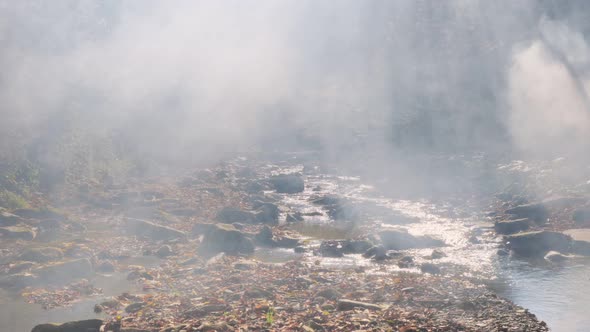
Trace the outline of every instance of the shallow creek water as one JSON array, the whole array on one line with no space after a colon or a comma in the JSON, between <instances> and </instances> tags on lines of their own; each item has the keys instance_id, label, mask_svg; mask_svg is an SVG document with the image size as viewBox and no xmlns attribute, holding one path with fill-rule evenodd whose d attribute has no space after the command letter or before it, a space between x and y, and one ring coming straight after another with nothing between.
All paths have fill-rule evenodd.
<instances>
[{"instance_id":1,"label":"shallow creek water","mask_svg":"<svg viewBox=\"0 0 590 332\"><path fill-rule=\"evenodd\" d=\"M379 194L377 189L364 183L358 178L320 174L306 176L306 190L302 194L285 196L282 202L304 212L321 211L321 208L309 203L309 197L325 194L338 194L362 205L370 204L375 207L376 214L368 217L378 222L384 207L407 216L420 218L420 222L397 226L382 224L382 227L400 227L415 235L428 235L444 240L447 246L440 249L447 255L436 263L458 265L465 268L464 276L481 280L500 295L529 310L547 323L552 331L590 331L590 259L577 258L562 264L551 264L544 261L536 262L523 261L515 258L498 256L497 252L501 239L495 235L491 228L493 224L484 217L482 211L470 212L469 206L458 206L455 200L451 205L443 202L432 203L427 201L393 200ZM382 272L384 267L378 267L359 256L351 255L342 259L321 259L322 264L334 267L347 267L364 266L367 272L371 274L371 270ZM422 257L431 254L431 249L410 251L419 263ZM326 216L306 218L306 222L326 223L332 222ZM302 169L281 169L281 171L299 171ZM391 267L392 271L398 267Z\"/></svg>"},{"instance_id":2,"label":"shallow creek water","mask_svg":"<svg viewBox=\"0 0 590 332\"><path fill-rule=\"evenodd\" d=\"M553 331L590 331L590 260L575 259L563 265L551 265L544 262L525 262L506 257L499 257L496 253L500 241L491 230L492 224L480 215L479 211L471 213L468 206L458 206L457 202L447 203L439 201L435 203L424 200L395 200L383 195L374 187L366 184L359 178L307 172L305 176L306 188L302 194L282 195L282 204L302 213L321 212L321 215L306 216L304 223L339 226L337 221L330 220L321 206L310 203L310 198L327 194L336 194L351 201L363 211L363 217L381 227L402 228L415 235L428 235L443 240L448 245L440 249L447 255L436 264L460 266L463 276L481 280L501 295L528 309L542 320L546 321ZM8 294L0 294L0 331L28 331L36 324L47 322L60 322L101 316L93 313L93 307L100 298L119 294L126 291L133 291L133 285L127 281L124 274L114 274L110 276L100 276L92 280L95 286L103 288L104 294L99 298L93 298L76 303L70 307L45 310L38 306L25 303L22 299L12 297ZM334 268L352 268L363 267L367 273L389 273L400 269L396 265L383 267L357 255L348 255L343 258L312 258L320 264ZM303 254L295 254L292 250L259 248L255 253L255 258L265 262L278 263L300 258ZM387 225L387 211L418 218L420 222L401 225ZM302 166L279 166L270 164L262 168L266 175L304 171ZM420 263L431 253L432 248L408 251ZM321 237L309 236L309 244L319 245ZM157 259L147 264L158 264ZM304 254L311 258L312 252Z\"/></svg>"}]
</instances>

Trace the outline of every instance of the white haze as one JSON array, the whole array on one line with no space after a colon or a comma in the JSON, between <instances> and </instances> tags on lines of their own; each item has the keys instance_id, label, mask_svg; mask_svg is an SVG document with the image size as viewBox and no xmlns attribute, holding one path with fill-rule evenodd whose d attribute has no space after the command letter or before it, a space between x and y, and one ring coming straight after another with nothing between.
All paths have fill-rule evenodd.
<instances>
[{"instance_id":1,"label":"white haze","mask_svg":"<svg viewBox=\"0 0 590 332\"><path fill-rule=\"evenodd\" d=\"M0 0L0 67L0 146L3 155L37 140L37 150L48 164L69 160L62 150L52 148L52 139L67 132L94 141L127 142L142 155L167 160L214 160L235 151L276 150L316 147L328 156L359 164L358 159L384 173L401 164L401 151L512 151L513 146L524 152L546 151L548 146L555 150L588 141L588 110L583 109L569 76L557 59L548 56L537 36L541 33L576 66L586 61L587 45L575 26L565 25L568 15L551 20L543 19L545 8L537 1L412 1L301 0L121 1L18 1ZM61 124L62 118L77 124L76 129Z\"/></svg>"}]
</instances>

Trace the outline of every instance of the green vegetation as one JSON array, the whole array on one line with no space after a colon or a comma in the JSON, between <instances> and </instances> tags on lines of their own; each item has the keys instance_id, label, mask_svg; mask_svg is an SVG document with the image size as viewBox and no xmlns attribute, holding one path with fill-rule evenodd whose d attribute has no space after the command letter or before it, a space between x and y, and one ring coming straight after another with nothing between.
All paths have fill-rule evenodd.
<instances>
[{"instance_id":1,"label":"green vegetation","mask_svg":"<svg viewBox=\"0 0 590 332\"><path fill-rule=\"evenodd\" d=\"M271 307L270 306L266 314L266 322L269 326L273 324L274 322L274 315L275 313L273 308Z\"/></svg>"},{"instance_id":2,"label":"green vegetation","mask_svg":"<svg viewBox=\"0 0 590 332\"><path fill-rule=\"evenodd\" d=\"M0 190L0 206L11 210L15 209L28 208L30 207L29 203L21 196L10 191L4 190Z\"/></svg>"}]
</instances>

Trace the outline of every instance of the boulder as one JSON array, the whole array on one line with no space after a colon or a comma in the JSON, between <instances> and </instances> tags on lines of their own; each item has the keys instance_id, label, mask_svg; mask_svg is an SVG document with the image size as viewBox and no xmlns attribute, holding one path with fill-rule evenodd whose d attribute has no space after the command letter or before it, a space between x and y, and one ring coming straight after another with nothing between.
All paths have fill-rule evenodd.
<instances>
[{"instance_id":1,"label":"boulder","mask_svg":"<svg viewBox=\"0 0 590 332\"><path fill-rule=\"evenodd\" d=\"M543 231L534 231L530 232L518 233L506 237L507 247L517 254L523 256L542 256L549 251L553 250L561 252L569 252L572 244L572 238L569 236L559 232Z\"/></svg>"},{"instance_id":2,"label":"boulder","mask_svg":"<svg viewBox=\"0 0 590 332\"><path fill-rule=\"evenodd\" d=\"M290 194L302 192L304 191L304 182L301 176L293 174L287 174L283 175L280 175L269 178L269 182L273 187L277 193L283 193Z\"/></svg>"},{"instance_id":3,"label":"boulder","mask_svg":"<svg viewBox=\"0 0 590 332\"><path fill-rule=\"evenodd\" d=\"M99 332L104 321L97 319L87 319L89 320L84 320L68 322L60 325L56 324L41 324L34 327L30 332Z\"/></svg>"},{"instance_id":4,"label":"boulder","mask_svg":"<svg viewBox=\"0 0 590 332\"><path fill-rule=\"evenodd\" d=\"M386 249L391 250L402 250L420 248L440 247L446 245L443 241L426 236L415 236L403 231L395 230L384 230L378 233L378 235L382 244Z\"/></svg>"},{"instance_id":5,"label":"boulder","mask_svg":"<svg viewBox=\"0 0 590 332\"><path fill-rule=\"evenodd\" d=\"M367 252L373 245L370 241L366 240L324 240L320 245L319 252L321 256L328 257L341 257L345 254L363 254Z\"/></svg>"},{"instance_id":6,"label":"boulder","mask_svg":"<svg viewBox=\"0 0 590 332\"><path fill-rule=\"evenodd\" d=\"M15 226L0 227L0 237L7 239L13 239L32 240L36 237L36 233L31 227L23 225L24 224L20 224Z\"/></svg>"},{"instance_id":7,"label":"boulder","mask_svg":"<svg viewBox=\"0 0 590 332\"><path fill-rule=\"evenodd\" d=\"M235 222L248 223L250 224L256 222L256 216L254 213L246 211L231 207L225 207L218 212L216 216L216 220L225 223L233 223Z\"/></svg>"},{"instance_id":8,"label":"boulder","mask_svg":"<svg viewBox=\"0 0 590 332\"><path fill-rule=\"evenodd\" d=\"M125 218L125 224L127 232L133 235L146 237L152 240L157 241L161 241L178 239L182 239L186 237L185 233L179 230L169 227L156 224L152 222L140 219L129 218Z\"/></svg>"},{"instance_id":9,"label":"boulder","mask_svg":"<svg viewBox=\"0 0 590 332\"><path fill-rule=\"evenodd\" d=\"M264 226L255 236L254 238L257 243L262 246L272 247L289 248L296 248L299 244L299 239L287 236L274 236L272 231L270 227Z\"/></svg>"},{"instance_id":10,"label":"boulder","mask_svg":"<svg viewBox=\"0 0 590 332\"><path fill-rule=\"evenodd\" d=\"M160 258L164 258L173 255L173 252L170 246L166 245L165 245L161 247L155 252L155 255Z\"/></svg>"},{"instance_id":11,"label":"boulder","mask_svg":"<svg viewBox=\"0 0 590 332\"><path fill-rule=\"evenodd\" d=\"M515 233L526 230L530 227L530 220L527 218L523 218L521 219L509 220L497 221L494 225L495 230L499 234L506 235Z\"/></svg>"},{"instance_id":12,"label":"boulder","mask_svg":"<svg viewBox=\"0 0 590 332\"><path fill-rule=\"evenodd\" d=\"M43 266L32 270L32 273L49 282L66 282L73 279L84 278L90 277L94 274L94 270L90 260L86 258L85 258L55 263Z\"/></svg>"},{"instance_id":13,"label":"boulder","mask_svg":"<svg viewBox=\"0 0 590 332\"><path fill-rule=\"evenodd\" d=\"M233 225L223 224L215 224L205 235L200 249L205 253L210 254L215 254L221 252L234 255L237 254L251 254L254 250L254 245L251 239L244 233L236 229Z\"/></svg>"},{"instance_id":14,"label":"boulder","mask_svg":"<svg viewBox=\"0 0 590 332\"><path fill-rule=\"evenodd\" d=\"M431 263L423 263L420 267L421 272L425 273L434 274L440 274L441 271L439 267Z\"/></svg>"},{"instance_id":15,"label":"boulder","mask_svg":"<svg viewBox=\"0 0 590 332\"><path fill-rule=\"evenodd\" d=\"M279 219L280 211L277 205L270 203L263 203L256 207L257 209L255 213L255 217L257 222L267 224L276 225L279 223Z\"/></svg>"},{"instance_id":16,"label":"boulder","mask_svg":"<svg viewBox=\"0 0 590 332\"><path fill-rule=\"evenodd\" d=\"M520 219L527 218L535 221L539 223L545 222L548 216L549 212L546 206L542 203L532 203L530 204L526 204L517 206L509 209L504 212L507 214L513 215L516 219Z\"/></svg>"},{"instance_id":17,"label":"boulder","mask_svg":"<svg viewBox=\"0 0 590 332\"><path fill-rule=\"evenodd\" d=\"M364 259L365 258L372 258L378 261L383 260L390 258L387 256L387 250L382 246L374 246L370 248L363 254Z\"/></svg>"}]
</instances>

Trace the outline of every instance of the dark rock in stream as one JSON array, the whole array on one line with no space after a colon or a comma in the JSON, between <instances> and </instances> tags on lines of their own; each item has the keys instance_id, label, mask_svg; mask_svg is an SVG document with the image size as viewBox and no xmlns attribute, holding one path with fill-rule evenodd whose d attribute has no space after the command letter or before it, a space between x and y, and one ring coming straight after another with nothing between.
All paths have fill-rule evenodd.
<instances>
[{"instance_id":1,"label":"dark rock in stream","mask_svg":"<svg viewBox=\"0 0 590 332\"><path fill-rule=\"evenodd\" d=\"M516 219L520 219L527 218L536 221L537 223L541 223L545 222L549 214L547 207L542 203L532 203L530 204L520 205L509 209L504 212L507 214L513 215Z\"/></svg>"},{"instance_id":2,"label":"dark rock in stream","mask_svg":"<svg viewBox=\"0 0 590 332\"><path fill-rule=\"evenodd\" d=\"M126 228L128 232L134 235L147 237L155 241L182 239L186 237L186 234L183 232L170 227L159 225L149 221L139 219L129 218L125 218Z\"/></svg>"},{"instance_id":3,"label":"dark rock in stream","mask_svg":"<svg viewBox=\"0 0 590 332\"><path fill-rule=\"evenodd\" d=\"M325 240L320 244L319 251L319 255L326 257L341 257L345 254L359 254L366 253L373 245L370 241L366 240Z\"/></svg>"},{"instance_id":4,"label":"dark rock in stream","mask_svg":"<svg viewBox=\"0 0 590 332\"><path fill-rule=\"evenodd\" d=\"M506 235L515 233L526 230L530 227L530 220L527 218L521 218L523 219L509 220L497 221L494 225L495 230L499 234Z\"/></svg>"},{"instance_id":5,"label":"dark rock in stream","mask_svg":"<svg viewBox=\"0 0 590 332\"><path fill-rule=\"evenodd\" d=\"M535 231L531 232L519 233L517 234L506 236L507 247L517 254L523 256L543 256L549 251L569 252L572 244L572 238L569 236L559 232L543 231Z\"/></svg>"},{"instance_id":6,"label":"dark rock in stream","mask_svg":"<svg viewBox=\"0 0 590 332\"><path fill-rule=\"evenodd\" d=\"M56 324L41 324L34 327L30 332L99 332L102 325L103 325L103 321L98 319L87 319L89 320L84 320L69 322L60 325Z\"/></svg>"},{"instance_id":7,"label":"dark rock in stream","mask_svg":"<svg viewBox=\"0 0 590 332\"><path fill-rule=\"evenodd\" d=\"M214 224L204 236L201 246L201 250L205 253L210 254L214 254L222 252L229 254L251 254L254 250L254 245L251 239L244 233L236 229L234 226L225 224Z\"/></svg>"},{"instance_id":8,"label":"dark rock in stream","mask_svg":"<svg viewBox=\"0 0 590 332\"><path fill-rule=\"evenodd\" d=\"M230 223L230 224L235 222L246 223L250 224L255 222L256 218L255 214L251 212L241 210L237 208L229 207L225 207L218 212L216 216L216 220L225 223Z\"/></svg>"},{"instance_id":9,"label":"dark rock in stream","mask_svg":"<svg viewBox=\"0 0 590 332\"><path fill-rule=\"evenodd\" d=\"M285 174L283 175L279 175L272 177L268 180L273 187L277 193L281 193L292 194L302 192L304 191L304 182L301 176L293 174Z\"/></svg>"}]
</instances>

